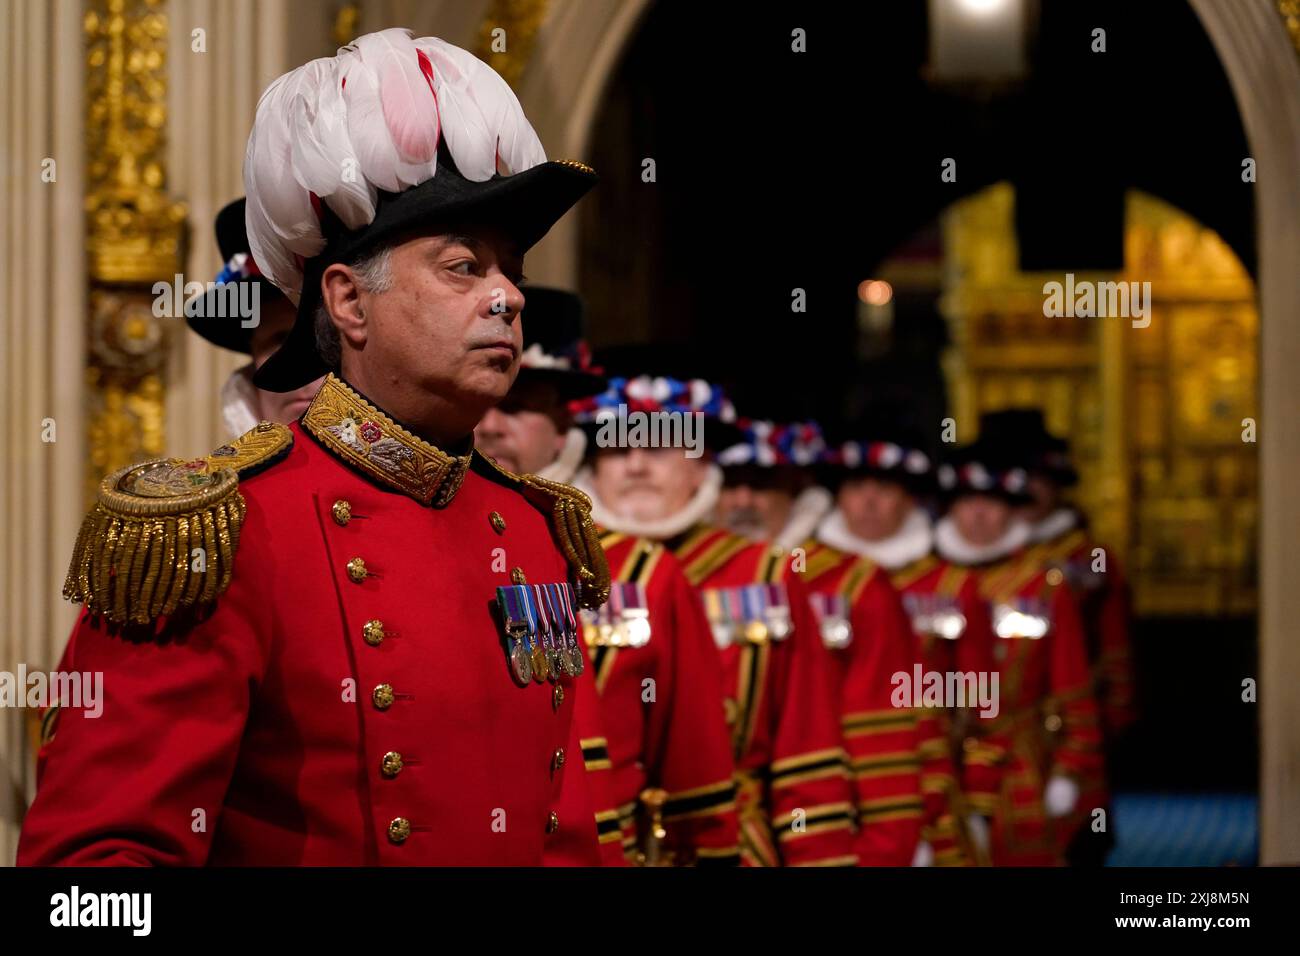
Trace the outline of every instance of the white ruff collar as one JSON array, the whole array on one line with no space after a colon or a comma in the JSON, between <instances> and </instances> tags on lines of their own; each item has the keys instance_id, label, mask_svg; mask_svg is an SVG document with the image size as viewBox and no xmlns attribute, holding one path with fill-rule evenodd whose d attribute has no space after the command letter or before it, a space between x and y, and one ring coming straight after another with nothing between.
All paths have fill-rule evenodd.
<instances>
[{"instance_id":1,"label":"white ruff collar","mask_svg":"<svg viewBox=\"0 0 1300 956\"><path fill-rule=\"evenodd\" d=\"M230 437L236 438L255 428L259 420L255 410L257 406L257 398L256 389L252 382L253 365L250 363L234 371L221 386L219 397L223 422Z\"/></svg>"},{"instance_id":2,"label":"white ruff collar","mask_svg":"<svg viewBox=\"0 0 1300 956\"><path fill-rule=\"evenodd\" d=\"M1043 542L1050 541L1074 529L1078 524L1078 514L1072 508L1058 508L1032 527L1032 539L1036 542Z\"/></svg>"},{"instance_id":3,"label":"white ruff collar","mask_svg":"<svg viewBox=\"0 0 1300 956\"><path fill-rule=\"evenodd\" d=\"M586 434L581 428L573 427L566 432L564 446L555 460L537 472L536 475L541 478L562 483L571 483L585 455L587 444Z\"/></svg>"},{"instance_id":4,"label":"white ruff collar","mask_svg":"<svg viewBox=\"0 0 1300 956\"><path fill-rule=\"evenodd\" d=\"M1013 520L1009 527L997 541L985 546L977 546L970 543L960 535L954 523L948 515L937 522L934 529L936 550L942 557L959 565L966 566L983 564L1003 558L1018 550L1030 541L1031 535L1029 523L1020 519Z\"/></svg>"},{"instance_id":5,"label":"white ruff collar","mask_svg":"<svg viewBox=\"0 0 1300 956\"><path fill-rule=\"evenodd\" d=\"M827 489L815 485L807 488L797 496L791 506L790 514L785 525L771 543L787 551L804 544L813 534L816 527L833 504L832 496Z\"/></svg>"},{"instance_id":6,"label":"white ruff collar","mask_svg":"<svg viewBox=\"0 0 1300 956\"><path fill-rule=\"evenodd\" d=\"M640 521L613 514L598 498L592 487L591 467L584 467L572 479L573 486L586 493L592 502L591 518L602 528L634 536L658 540L670 538L705 520L715 507L723 484L723 471L715 463L708 467L705 478L686 506L676 513L665 518L648 521Z\"/></svg>"},{"instance_id":7,"label":"white ruff collar","mask_svg":"<svg viewBox=\"0 0 1300 956\"><path fill-rule=\"evenodd\" d=\"M922 508L914 507L893 535L883 539L871 541L856 536L849 529L843 512L837 508L825 517L817 529L816 536L819 541L841 551L868 557L877 564L891 571L904 567L928 555L934 546L934 533L928 516Z\"/></svg>"}]
</instances>

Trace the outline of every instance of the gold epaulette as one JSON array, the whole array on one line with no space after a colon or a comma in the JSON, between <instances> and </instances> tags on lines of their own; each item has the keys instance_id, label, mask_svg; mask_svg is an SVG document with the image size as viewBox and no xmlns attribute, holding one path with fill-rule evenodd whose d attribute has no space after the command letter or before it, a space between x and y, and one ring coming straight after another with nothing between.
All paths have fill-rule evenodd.
<instances>
[{"instance_id":1,"label":"gold epaulette","mask_svg":"<svg viewBox=\"0 0 1300 956\"><path fill-rule=\"evenodd\" d=\"M293 445L292 432L284 425L264 422L205 457L192 460L157 459L128 466L102 479L97 501L80 528L62 594L115 623L148 623L181 608L207 606L230 585L234 556L245 511L245 500L238 490L238 480L281 459Z\"/></svg>"},{"instance_id":2,"label":"gold epaulette","mask_svg":"<svg viewBox=\"0 0 1300 956\"><path fill-rule=\"evenodd\" d=\"M491 458L479 456L503 476L550 499L552 510L552 525L559 545L577 581L579 602L582 607L595 609L608 601L611 585L611 576L606 556L595 524L591 517L591 501L583 492L569 485L528 474L519 475L504 469Z\"/></svg>"}]
</instances>

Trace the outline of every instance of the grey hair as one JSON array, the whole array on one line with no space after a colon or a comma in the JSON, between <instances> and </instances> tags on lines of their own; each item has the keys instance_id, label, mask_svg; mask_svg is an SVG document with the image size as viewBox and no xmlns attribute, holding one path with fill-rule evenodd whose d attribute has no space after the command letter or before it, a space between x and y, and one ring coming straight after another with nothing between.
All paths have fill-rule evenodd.
<instances>
[{"instance_id":1,"label":"grey hair","mask_svg":"<svg viewBox=\"0 0 1300 956\"><path fill-rule=\"evenodd\" d=\"M373 293L381 293L389 291L394 286L391 265L392 246L381 246L349 264L362 291ZM340 368L342 348L340 334L323 300L317 306L314 319L314 327L317 351L328 367L336 371Z\"/></svg>"}]
</instances>

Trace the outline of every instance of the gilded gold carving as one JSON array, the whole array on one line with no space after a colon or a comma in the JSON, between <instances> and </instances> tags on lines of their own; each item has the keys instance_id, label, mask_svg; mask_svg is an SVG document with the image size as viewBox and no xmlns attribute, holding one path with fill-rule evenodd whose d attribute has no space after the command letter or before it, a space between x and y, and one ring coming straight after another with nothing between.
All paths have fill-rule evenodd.
<instances>
[{"instance_id":1,"label":"gilded gold carving","mask_svg":"<svg viewBox=\"0 0 1300 956\"><path fill-rule=\"evenodd\" d=\"M164 394L163 369L176 318L154 316L151 286L157 280L169 282L182 268L186 208L166 195L165 148L167 82L166 53L168 23L163 0L90 0L82 20L86 44L86 122L87 162L86 225L90 288L88 326L88 430L87 483L92 490L103 474L162 451Z\"/></svg>"},{"instance_id":2,"label":"gilded gold carving","mask_svg":"<svg viewBox=\"0 0 1300 956\"><path fill-rule=\"evenodd\" d=\"M1138 609L1145 613L1248 613L1254 608L1257 446L1243 439L1243 421L1258 414L1257 313L1251 280L1231 250L1217 235L1161 201L1134 191L1127 199L1124 270L1117 274L1076 276L1080 279L1151 282L1151 326L1136 329L1124 318L1048 318L1043 315L1043 283L1061 274L1020 273L1013 222L1014 190L1004 182L954 205L943 220L949 281L942 300L955 345L944 359L961 441L972 440L980 412L1024 403L1043 407L1049 428L1071 440L1082 479L1076 497L1092 518L1096 535L1130 570Z\"/></svg>"}]
</instances>

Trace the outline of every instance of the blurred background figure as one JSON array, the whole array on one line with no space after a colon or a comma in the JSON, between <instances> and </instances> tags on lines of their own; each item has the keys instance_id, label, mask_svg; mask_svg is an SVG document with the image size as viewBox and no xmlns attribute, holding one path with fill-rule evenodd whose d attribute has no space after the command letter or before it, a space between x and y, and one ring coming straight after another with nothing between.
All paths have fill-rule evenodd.
<instances>
[{"instance_id":1,"label":"blurred background figure","mask_svg":"<svg viewBox=\"0 0 1300 956\"><path fill-rule=\"evenodd\" d=\"M215 232L224 265L215 280L216 287L186 303L185 310L188 327L213 345L249 356L249 362L235 370L222 385L219 397L223 422L231 438L244 434L262 420L286 424L298 419L318 391L323 377L292 391L281 393L262 390L253 385L252 375L280 347L295 322L296 306L272 283L263 277L251 254L245 226L245 199L241 198L225 206L216 216ZM253 287L236 293L245 301L257 303L257 313L250 319L230 314L231 284Z\"/></svg>"}]
</instances>

